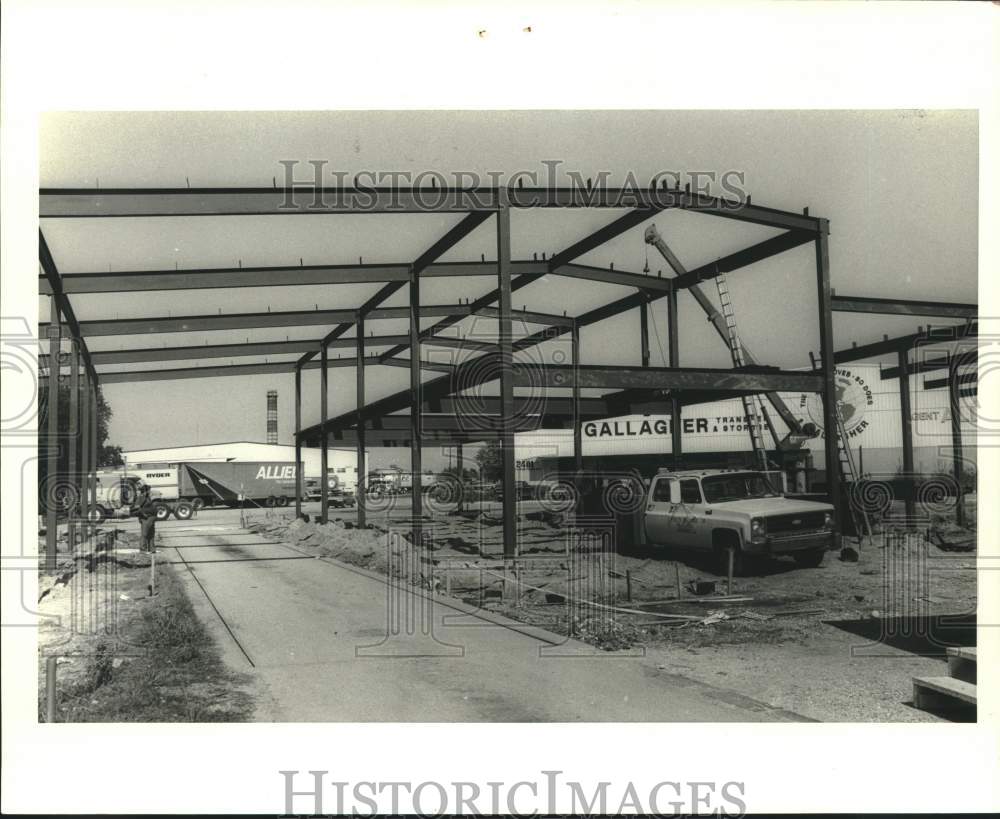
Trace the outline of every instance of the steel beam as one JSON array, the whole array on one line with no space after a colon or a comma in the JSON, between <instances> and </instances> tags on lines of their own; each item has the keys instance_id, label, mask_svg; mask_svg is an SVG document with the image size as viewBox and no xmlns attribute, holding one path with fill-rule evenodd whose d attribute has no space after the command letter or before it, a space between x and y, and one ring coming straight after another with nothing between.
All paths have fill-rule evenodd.
<instances>
[{"instance_id":1,"label":"steel beam","mask_svg":"<svg viewBox=\"0 0 1000 819\"><path fill-rule=\"evenodd\" d=\"M407 276L411 276L410 267L415 268L420 273L436 261L443 254L474 230L488 218L489 213L468 213L459 223L455 225L416 260L407 270ZM406 281L398 281L387 284L359 308L358 312L369 318L380 305L403 287ZM327 342L343 336L353 325L349 322L345 322L334 328L323 340ZM304 363L313 356L307 353L300 361Z\"/></svg>"},{"instance_id":2,"label":"steel beam","mask_svg":"<svg viewBox=\"0 0 1000 819\"><path fill-rule=\"evenodd\" d=\"M725 200L677 189L621 187L506 188L488 187L466 188L408 188L360 186L338 188L300 185L282 188L202 188L102 189L42 188L39 192L39 218L112 218L166 216L292 215L364 213L495 212L502 202L513 208L630 208L658 210L676 208L774 227L820 232L820 220L805 215L757 206L746 202Z\"/></svg>"},{"instance_id":3,"label":"steel beam","mask_svg":"<svg viewBox=\"0 0 1000 819\"><path fill-rule=\"evenodd\" d=\"M106 319L80 322L80 329L84 337L201 331L323 325L341 322L352 322L357 309L335 309L331 310L278 311L237 314L228 314L122 319ZM427 305L420 310L423 317L453 316L466 317L470 312L467 306L457 305ZM407 318L408 307L382 307L370 311L366 317L370 320L386 320ZM39 324L41 332L47 325Z\"/></svg>"},{"instance_id":4,"label":"steel beam","mask_svg":"<svg viewBox=\"0 0 1000 819\"><path fill-rule=\"evenodd\" d=\"M398 359L394 358L383 361L378 356L372 356L372 363L400 368L411 369L415 364L420 370L447 373L454 373L454 365L446 363L442 363L423 361L417 361L415 362L411 359Z\"/></svg>"},{"instance_id":5,"label":"steel beam","mask_svg":"<svg viewBox=\"0 0 1000 819\"><path fill-rule=\"evenodd\" d=\"M501 433L503 426L503 418L501 414L493 414L461 412L447 415L427 414L425 410L422 414L422 424L421 428L422 432L447 431L476 433L482 431L493 433ZM374 433L385 431L409 431L412 417L408 414L387 416L375 419L367 417L363 425L365 429ZM536 420L545 417L541 415L517 416L515 429L519 431L538 428ZM336 439L349 428L333 429L330 434ZM520 406L515 398L515 413ZM359 429L362 424L356 424L351 428Z\"/></svg>"},{"instance_id":6,"label":"steel beam","mask_svg":"<svg viewBox=\"0 0 1000 819\"><path fill-rule=\"evenodd\" d=\"M820 369L826 479L830 501L838 515L842 515L841 496L841 478L839 466L836 378L832 320L829 248L827 231L821 231L816 235L815 244L820 352ZM858 538L860 546L861 536L859 531Z\"/></svg>"},{"instance_id":7,"label":"steel beam","mask_svg":"<svg viewBox=\"0 0 1000 819\"><path fill-rule=\"evenodd\" d=\"M687 289L715 276L720 272L729 273L767 258L783 251L812 241L812 235L796 232L793 234L783 234L756 244L668 280L676 290ZM651 293L647 295L636 293L585 313L578 317L582 327L616 315L639 306L643 303L663 297L668 293Z\"/></svg>"},{"instance_id":8,"label":"steel beam","mask_svg":"<svg viewBox=\"0 0 1000 819\"><path fill-rule=\"evenodd\" d=\"M638 224L646 217L635 212L621 217L555 255L548 263L548 272L554 272L558 269L567 267L577 258L593 248ZM500 287L471 302L473 315L483 308L488 308L500 299ZM539 279L538 274L524 274L512 279L511 284L512 293ZM446 318L424 331L422 337L439 334L443 330L457 323L457 318ZM405 350L405 346L397 346L383 353L383 359L392 357ZM564 331L568 332L571 324L567 323L562 325Z\"/></svg>"},{"instance_id":9,"label":"steel beam","mask_svg":"<svg viewBox=\"0 0 1000 819\"><path fill-rule=\"evenodd\" d=\"M328 455L328 442L326 433L325 431L321 433L321 474L320 478L321 492L321 508L320 519L323 524L328 523L329 496ZM320 429L325 430L325 423L328 416L328 351L325 343L321 343L320 348L321 361L320 368L321 372L320 383Z\"/></svg>"},{"instance_id":10,"label":"steel beam","mask_svg":"<svg viewBox=\"0 0 1000 819\"><path fill-rule=\"evenodd\" d=\"M359 421L357 430L356 459L357 480L356 489L357 527L366 529L366 477L367 473L364 412L366 388L365 383L365 316L359 312L354 323L357 329L356 338L356 405Z\"/></svg>"},{"instance_id":11,"label":"steel beam","mask_svg":"<svg viewBox=\"0 0 1000 819\"><path fill-rule=\"evenodd\" d=\"M452 383L462 384L467 388L495 379L496 375L486 372L486 368L482 368L479 359L474 359L456 366L456 371L450 376L442 376L422 385L422 393L425 404L445 398L452 390ZM411 407L413 398L411 390L406 389L368 404L365 409L367 418L379 418ZM329 421L326 427L330 430L351 428L357 424L357 414L354 409ZM303 436L312 437L320 430L319 425L315 425L303 431Z\"/></svg>"},{"instance_id":12,"label":"steel beam","mask_svg":"<svg viewBox=\"0 0 1000 819\"><path fill-rule=\"evenodd\" d=\"M409 295L409 309L410 313L409 328L409 344L411 352L410 371L411 410L410 423L411 488L411 520L412 547L420 552L423 546L422 507L422 421L423 401L420 368L421 349L420 344L420 271L415 267L410 270Z\"/></svg>"},{"instance_id":13,"label":"steel beam","mask_svg":"<svg viewBox=\"0 0 1000 819\"><path fill-rule=\"evenodd\" d=\"M909 300L833 295L831 309L836 312L851 312L860 313L942 317L947 318L976 319L978 315L978 304Z\"/></svg>"},{"instance_id":14,"label":"steel beam","mask_svg":"<svg viewBox=\"0 0 1000 819\"><path fill-rule=\"evenodd\" d=\"M39 230L39 262L44 274L44 278L48 283L50 292L66 322L70 335L79 340L80 348L84 363L92 378L97 382L96 371L92 363L88 349L71 304L62 289L61 277L41 230ZM45 337L47 333L47 325L41 325L39 329L39 337Z\"/></svg>"},{"instance_id":15,"label":"steel beam","mask_svg":"<svg viewBox=\"0 0 1000 819\"><path fill-rule=\"evenodd\" d=\"M457 509L460 513L464 508L464 495L465 485L463 447L462 443L458 442L456 449L456 462L457 474L460 488L458 493L457 502Z\"/></svg>"},{"instance_id":16,"label":"steel beam","mask_svg":"<svg viewBox=\"0 0 1000 819\"><path fill-rule=\"evenodd\" d=\"M979 325L975 322L968 323L928 328L924 331L891 339L887 337L881 341L853 347L838 351L834 355L835 363L846 363L896 353L900 350L945 343L968 338L977 338Z\"/></svg>"},{"instance_id":17,"label":"steel beam","mask_svg":"<svg viewBox=\"0 0 1000 819\"><path fill-rule=\"evenodd\" d=\"M636 293L585 313L577 317L578 326L585 327L637 307L645 301L652 301L664 294L654 293L647 295ZM399 411L409 405L410 396L408 391L402 391L373 403L368 409L377 416ZM512 349L519 351L560 336L569 331L567 327L551 327L515 342ZM756 249L761 245L755 245L737 252L718 262L733 265L732 269L759 260ZM443 378L423 385L426 399L434 400L443 399L451 387L451 379ZM497 292L493 291L480 299L474 301L471 306L474 312L477 307L491 304L497 299ZM352 426L353 411L335 419L335 426ZM422 338L456 322L447 320L423 331ZM524 276L512 281L512 292L522 283L531 283ZM383 358L401 351L404 347L398 347L383 353ZM455 377L455 383L462 383L461 378ZM473 367L479 368L479 364L473 363ZM311 433L315 428L306 431Z\"/></svg>"},{"instance_id":18,"label":"steel beam","mask_svg":"<svg viewBox=\"0 0 1000 819\"><path fill-rule=\"evenodd\" d=\"M510 263L511 247L510 208L503 201L497 211L497 267L499 299L499 356L501 412L502 419L501 446L502 474L501 484L503 525L503 553L505 559L516 557L519 552L517 540L517 502L515 460L513 350L511 308L512 284Z\"/></svg>"},{"instance_id":19,"label":"steel beam","mask_svg":"<svg viewBox=\"0 0 1000 819\"><path fill-rule=\"evenodd\" d=\"M302 499L304 486L303 475L303 466L301 454L301 443L302 403L302 388L301 379L302 369L300 365L296 364L295 369L294 393L295 409L295 464L296 486L295 509L296 519L300 519L302 514Z\"/></svg>"},{"instance_id":20,"label":"steel beam","mask_svg":"<svg viewBox=\"0 0 1000 819\"><path fill-rule=\"evenodd\" d=\"M92 434L90 412L90 373L84 368L81 373L82 380L79 399L80 427L80 469L81 477L80 516L83 522L83 528L89 541L91 514L90 492L91 486L91 473L94 467L90 457L90 438Z\"/></svg>"},{"instance_id":21,"label":"steel beam","mask_svg":"<svg viewBox=\"0 0 1000 819\"><path fill-rule=\"evenodd\" d=\"M100 436L100 423L97 398L99 387L95 377L91 376L91 391L89 399L91 417L90 422L91 433L90 437L91 463L94 471L91 480L91 510L96 513L97 509L97 477L96 472L101 464L99 449L102 442Z\"/></svg>"},{"instance_id":22,"label":"steel beam","mask_svg":"<svg viewBox=\"0 0 1000 819\"><path fill-rule=\"evenodd\" d=\"M547 326L561 326L572 327L574 321L571 317L524 309L518 310L512 308L508 311L512 319L527 323L539 324ZM477 309L476 314L483 317L501 319L501 310L495 307L485 306Z\"/></svg>"},{"instance_id":23,"label":"steel beam","mask_svg":"<svg viewBox=\"0 0 1000 819\"><path fill-rule=\"evenodd\" d=\"M422 415L421 434L425 443L429 436L447 437L454 436L456 440L484 440L498 438L502 432L503 416L499 414L476 414L460 413L456 415ZM364 423L366 438L392 437L405 442L409 445L412 420L410 414L367 419ZM515 432L531 431L545 427L559 426L572 427L573 418L571 411L533 415L518 415L515 425ZM627 410L623 412L611 413L586 409L588 399L581 399L580 420L601 420L616 415L628 414ZM328 429L331 440L338 442L355 441L358 425L354 427L337 427ZM301 436L304 441L316 433L318 426L302 432ZM515 408L523 408L515 398Z\"/></svg>"},{"instance_id":24,"label":"steel beam","mask_svg":"<svg viewBox=\"0 0 1000 819\"><path fill-rule=\"evenodd\" d=\"M180 269L110 272L88 272L63 274L63 290L66 294L254 287L406 282L409 264L404 263L389 264L261 266L255 267ZM453 262L431 264L422 274L429 278L469 277L490 275L493 266L483 262ZM523 260L515 263L516 267L524 272L542 274L548 269L544 262ZM51 292L46 279L39 277L39 293Z\"/></svg>"},{"instance_id":25,"label":"steel beam","mask_svg":"<svg viewBox=\"0 0 1000 819\"><path fill-rule=\"evenodd\" d=\"M45 440L46 470L46 482L42 489L44 493L46 514L46 572L55 573L57 562L57 529L58 523L56 499L56 489L59 485L58 465L59 445L59 391L61 340L61 320L58 300L53 296L50 300L50 327L47 334L49 341L49 353L47 411L47 432Z\"/></svg>"},{"instance_id":26,"label":"steel beam","mask_svg":"<svg viewBox=\"0 0 1000 819\"><path fill-rule=\"evenodd\" d=\"M426 429L421 432L421 446L450 446L459 443L475 443L492 440L500 440L501 436L499 432L486 430L476 431L442 430ZM366 441L368 446L382 447L387 446L398 446L410 449L413 444L410 429L403 430L387 429L366 432ZM357 430L344 430L338 435L331 435L331 441L349 447L354 447L357 440ZM305 434L302 438L306 445L312 445L314 439Z\"/></svg>"},{"instance_id":27,"label":"steel beam","mask_svg":"<svg viewBox=\"0 0 1000 819\"><path fill-rule=\"evenodd\" d=\"M909 363L907 371L910 375L939 371L950 368L951 356L947 356L914 361ZM898 367L880 368L880 380L892 380L900 377L901 371ZM973 364L978 361L978 351L974 348L967 351L960 351L963 356L972 355L968 363Z\"/></svg>"},{"instance_id":28,"label":"steel beam","mask_svg":"<svg viewBox=\"0 0 1000 819\"><path fill-rule=\"evenodd\" d=\"M822 388L822 379L814 373L762 368L747 368L739 370L712 368L656 368L586 365L575 367L563 365L550 365L528 368L514 364L514 385L518 387L570 388L576 385L583 388L604 389L652 389L740 391L755 393L771 391L806 392L819 392Z\"/></svg>"},{"instance_id":29,"label":"steel beam","mask_svg":"<svg viewBox=\"0 0 1000 819\"><path fill-rule=\"evenodd\" d=\"M900 412L902 443L903 471L908 489L905 500L905 509L908 520L913 520L915 513L915 493L912 417L908 357L908 353L905 349L898 351Z\"/></svg>"},{"instance_id":30,"label":"steel beam","mask_svg":"<svg viewBox=\"0 0 1000 819\"><path fill-rule=\"evenodd\" d=\"M493 342L487 342L477 339L472 339L465 337L452 337L430 336L421 339L423 346L449 348L470 351L493 353L498 352L498 345ZM387 359L384 363L388 364L395 359Z\"/></svg>"},{"instance_id":31,"label":"steel beam","mask_svg":"<svg viewBox=\"0 0 1000 819\"><path fill-rule=\"evenodd\" d=\"M91 352L91 357L95 366L181 360L194 360L216 358L233 358L251 356L273 356L300 353L317 346L314 340L295 341L253 342L230 344L202 345L98 351ZM394 335L368 337L366 343L373 346L391 345L404 336ZM354 349L356 342L354 338L340 338L327 345L331 349Z\"/></svg>"},{"instance_id":32,"label":"steel beam","mask_svg":"<svg viewBox=\"0 0 1000 819\"><path fill-rule=\"evenodd\" d=\"M67 429L68 457L68 473L65 487L69 493L70 504L67 510L67 525L68 547L71 553L76 553L76 521L79 515L79 499L82 493L78 459L78 451L81 441L80 433L81 427L80 421L79 380L79 349L76 340L70 338L70 399Z\"/></svg>"},{"instance_id":33,"label":"steel beam","mask_svg":"<svg viewBox=\"0 0 1000 819\"><path fill-rule=\"evenodd\" d=\"M732 272L808 243L813 240L813 233L804 231L792 230L760 242L754 245L705 264L676 277L671 283L678 289L686 289L705 281L709 281L722 273Z\"/></svg>"},{"instance_id":34,"label":"steel beam","mask_svg":"<svg viewBox=\"0 0 1000 819\"><path fill-rule=\"evenodd\" d=\"M650 366L650 345L648 315L649 308L648 303L644 301L640 306L640 360L641 366L646 367Z\"/></svg>"},{"instance_id":35,"label":"steel beam","mask_svg":"<svg viewBox=\"0 0 1000 819\"><path fill-rule=\"evenodd\" d=\"M604 244L613 238L639 225L656 214L662 208L644 206L628 212L567 248L553 256L550 266L553 271Z\"/></svg>"},{"instance_id":36,"label":"steel beam","mask_svg":"<svg viewBox=\"0 0 1000 819\"><path fill-rule=\"evenodd\" d=\"M612 382L608 389L616 389L622 382L639 381L638 387L652 389L696 390L699 395L712 393L729 397L762 390L760 386L791 391L819 391L821 380L815 373L790 372L763 368L739 371L715 369L584 367L580 387L592 386L586 381ZM483 360L489 356L480 356L457 365L453 374L429 381L422 385L425 409L468 414L471 400L480 411L503 412L502 402L495 398L448 398L457 385L469 389L497 378L497 366ZM515 365L515 386L541 386L548 382L550 386L571 388L573 379L566 367L546 366L540 379L534 376L540 369ZM365 409L369 419L384 418L411 406L412 396L408 389L375 401ZM582 410L593 418L628 412L627 402L615 407L600 398L582 398ZM550 398L543 402L541 411L546 417L557 416L570 419L572 410L569 398ZM328 429L349 429L357 424L357 413L352 411L330 420ZM319 426L313 426L303 432L303 436L314 436ZM515 406L523 406L520 402L531 399L515 399Z\"/></svg>"},{"instance_id":37,"label":"steel beam","mask_svg":"<svg viewBox=\"0 0 1000 819\"><path fill-rule=\"evenodd\" d=\"M571 356L571 365L573 369L573 385L571 398L572 414L573 446L574 477L579 494L580 488L579 482L582 477L583 465L581 409L580 404L581 396L578 373L581 362L580 331L575 322L572 331Z\"/></svg>"},{"instance_id":38,"label":"steel beam","mask_svg":"<svg viewBox=\"0 0 1000 819\"><path fill-rule=\"evenodd\" d=\"M472 398L446 398L435 400L425 400L425 412L461 416L471 416L479 414L498 416L501 411L501 402L499 397L487 396L476 396ZM535 398L514 396L515 414L520 418L535 411L542 416L554 415L570 418L572 411L572 400L568 397L544 396L540 406ZM581 414L594 417L608 417L611 411L607 402L600 398L581 398ZM387 415L382 418L388 420L393 416Z\"/></svg>"},{"instance_id":39,"label":"steel beam","mask_svg":"<svg viewBox=\"0 0 1000 819\"><path fill-rule=\"evenodd\" d=\"M406 283L408 263L386 264L328 265L182 269L142 271L68 273L62 275L62 289L65 294L84 293L135 292L257 287L298 286L367 283ZM540 277L550 273L559 276L664 292L671 286L669 280L609 268L571 263L552 269L547 261L520 260L511 262L514 274ZM496 262L480 261L476 262L440 262L429 265L421 274L425 278L475 277L494 274ZM53 292L46 276L39 276L39 295L48 295Z\"/></svg>"},{"instance_id":40,"label":"steel beam","mask_svg":"<svg viewBox=\"0 0 1000 819\"><path fill-rule=\"evenodd\" d=\"M102 381L107 384L125 383L196 378L274 374L291 374L297 365L302 369L321 369L321 363L313 361L300 365L295 362L263 362L250 364L209 366L136 371L118 371L102 372L100 376ZM340 359L327 359L327 369L338 368L352 368L356 366L355 357ZM372 356L367 359L370 364L379 364L377 357Z\"/></svg>"},{"instance_id":41,"label":"steel beam","mask_svg":"<svg viewBox=\"0 0 1000 819\"><path fill-rule=\"evenodd\" d=\"M960 385L977 384L978 378L978 371L972 371L953 375L949 374L948 378L925 380L923 387L926 390L934 390L944 388L949 388L953 379L956 379ZM965 362L960 361L954 367L963 366Z\"/></svg>"},{"instance_id":42,"label":"steel beam","mask_svg":"<svg viewBox=\"0 0 1000 819\"><path fill-rule=\"evenodd\" d=\"M953 458L953 476L956 486L956 523L960 526L965 527L964 493L962 485L963 471L963 448L961 424L961 408L958 369L961 365L960 356L955 356L949 371L949 391Z\"/></svg>"},{"instance_id":43,"label":"steel beam","mask_svg":"<svg viewBox=\"0 0 1000 819\"><path fill-rule=\"evenodd\" d=\"M662 278L629 272L573 263L558 266L551 269L551 274L577 279L637 288L641 290L663 293L668 292L673 286L670 280ZM515 262L512 265L513 273L522 276L525 272L519 263Z\"/></svg>"},{"instance_id":44,"label":"steel beam","mask_svg":"<svg viewBox=\"0 0 1000 819\"><path fill-rule=\"evenodd\" d=\"M679 353L679 329L677 291L673 291L667 295L668 302L669 366L673 368L680 368ZM671 392L669 403L671 422L672 462L675 469L679 469L681 464L683 455L682 448L681 405L676 395Z\"/></svg>"}]
</instances>

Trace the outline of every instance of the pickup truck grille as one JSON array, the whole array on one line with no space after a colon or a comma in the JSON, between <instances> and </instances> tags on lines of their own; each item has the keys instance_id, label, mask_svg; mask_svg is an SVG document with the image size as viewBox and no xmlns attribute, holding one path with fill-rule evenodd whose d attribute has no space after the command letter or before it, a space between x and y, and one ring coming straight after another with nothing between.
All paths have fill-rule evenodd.
<instances>
[{"instance_id":1,"label":"pickup truck grille","mask_svg":"<svg viewBox=\"0 0 1000 819\"><path fill-rule=\"evenodd\" d=\"M825 512L810 512L809 513L791 514L774 516L766 518L766 530L769 535L798 533L796 532L814 531L822 528L824 524Z\"/></svg>"}]
</instances>

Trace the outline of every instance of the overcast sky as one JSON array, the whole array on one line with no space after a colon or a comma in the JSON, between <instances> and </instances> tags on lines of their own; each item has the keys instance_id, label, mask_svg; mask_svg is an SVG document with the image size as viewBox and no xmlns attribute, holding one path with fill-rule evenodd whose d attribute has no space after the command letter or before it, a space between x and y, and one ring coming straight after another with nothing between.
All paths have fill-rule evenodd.
<instances>
[{"instance_id":1,"label":"overcast sky","mask_svg":"<svg viewBox=\"0 0 1000 819\"><path fill-rule=\"evenodd\" d=\"M560 160L562 171L594 176L608 170L611 185L622 184L630 170L641 181L659 172L741 172L754 203L827 217L831 223L830 252L833 285L841 294L973 302L977 299L978 130L976 112L641 112L74 113L45 115L40 127L40 183L43 187L268 186L282 175L281 159L324 160L336 171L492 172L544 171L543 161ZM61 273L299 263L410 262L458 220L456 216L430 215L43 220L42 229ZM294 377L289 375L187 380L104 387L114 412L110 439L128 449L265 438L265 391L279 389L280 442L292 442ZM789 368L808 366L810 350L817 351L815 269L811 244L732 274L729 279L742 338L762 362ZM336 286L73 296L79 319L325 308L357 307L378 285ZM769 236L774 230L698 214L670 211L651 219L689 269ZM512 246L515 260L556 252L617 217L617 211L595 210L513 211ZM629 294L631 289L548 276L514 294L514 306L573 315ZM584 363L639 364L638 312L634 311L582 330ZM275 339L319 339L325 332L312 328L93 338L93 350ZM729 366L727 354L689 294L680 296L681 365ZM912 332L928 320L834 314L836 347ZM583 262L641 273L647 260L642 224L582 258ZM481 295L496 283L481 277L427 281L422 288L423 304L452 303ZM490 219L443 258L452 261L496 258L495 225ZM354 407L354 371L330 371L330 413L333 417ZM368 369L369 401L409 386L403 369L374 367ZM652 364L662 364L666 341L665 302L653 309ZM304 424L318 420L318 371L304 375ZM405 333L405 322L387 321L371 327L378 333ZM652 276L666 265L653 250L647 257ZM488 334L492 325L481 319L461 327ZM386 304L405 305L405 288ZM186 366L176 362L134 368Z\"/></svg>"}]
</instances>

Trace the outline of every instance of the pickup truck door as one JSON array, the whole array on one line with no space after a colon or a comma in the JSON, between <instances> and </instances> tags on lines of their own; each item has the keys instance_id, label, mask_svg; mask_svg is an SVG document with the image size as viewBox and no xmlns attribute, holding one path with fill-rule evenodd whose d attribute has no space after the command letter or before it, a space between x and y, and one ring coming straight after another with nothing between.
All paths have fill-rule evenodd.
<instances>
[{"instance_id":1,"label":"pickup truck door","mask_svg":"<svg viewBox=\"0 0 1000 819\"><path fill-rule=\"evenodd\" d=\"M705 504L698 479L688 478L680 481L680 504L674 507L671 515L673 542L686 547L703 547L711 545L711 537L706 533L712 518L708 516L709 507Z\"/></svg>"},{"instance_id":2,"label":"pickup truck door","mask_svg":"<svg viewBox=\"0 0 1000 819\"><path fill-rule=\"evenodd\" d=\"M653 480L647 500L645 518L646 538L649 543L660 545L667 545L672 542L669 530L673 504L670 503L670 487L671 479L666 477L658 477Z\"/></svg>"}]
</instances>

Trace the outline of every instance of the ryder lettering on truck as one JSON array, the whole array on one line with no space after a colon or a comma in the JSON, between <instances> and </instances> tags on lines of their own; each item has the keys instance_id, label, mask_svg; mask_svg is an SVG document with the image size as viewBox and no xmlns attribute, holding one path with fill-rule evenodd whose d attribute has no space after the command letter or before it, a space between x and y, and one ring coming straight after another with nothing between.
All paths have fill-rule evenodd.
<instances>
[{"instance_id":1,"label":"ryder lettering on truck","mask_svg":"<svg viewBox=\"0 0 1000 819\"><path fill-rule=\"evenodd\" d=\"M256 475L256 479L268 479L272 480L289 479L295 478L295 465L269 465L260 467Z\"/></svg>"}]
</instances>

